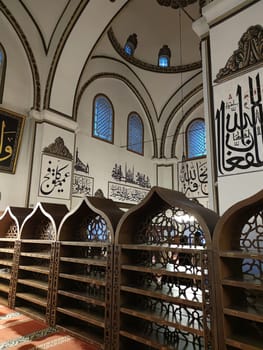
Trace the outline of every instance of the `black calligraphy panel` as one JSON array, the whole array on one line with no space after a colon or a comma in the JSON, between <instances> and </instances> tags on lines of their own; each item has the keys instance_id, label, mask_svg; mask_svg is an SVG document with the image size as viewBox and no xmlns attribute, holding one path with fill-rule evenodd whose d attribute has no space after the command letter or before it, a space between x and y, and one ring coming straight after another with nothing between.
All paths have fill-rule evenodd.
<instances>
[{"instance_id":1,"label":"black calligraphy panel","mask_svg":"<svg viewBox=\"0 0 263 350\"><path fill-rule=\"evenodd\" d=\"M262 95L263 91L262 86L262 74L258 73L255 76L249 75L239 81L235 89L229 91L225 99L220 101L220 107L216 110L215 119L215 123L217 142L217 152L218 176L229 174L240 173L247 171L252 171L259 170L263 165L263 112Z\"/></svg>"},{"instance_id":2,"label":"black calligraphy panel","mask_svg":"<svg viewBox=\"0 0 263 350\"><path fill-rule=\"evenodd\" d=\"M22 135L24 124L25 117L7 110L0 108L0 171L14 173Z\"/></svg>"}]
</instances>

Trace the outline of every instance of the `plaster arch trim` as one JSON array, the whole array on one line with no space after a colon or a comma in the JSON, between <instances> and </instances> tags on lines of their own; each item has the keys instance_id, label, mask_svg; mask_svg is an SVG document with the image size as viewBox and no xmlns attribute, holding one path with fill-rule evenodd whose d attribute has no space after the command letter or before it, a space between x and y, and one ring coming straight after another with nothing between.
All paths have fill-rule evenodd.
<instances>
[{"instance_id":1,"label":"plaster arch trim","mask_svg":"<svg viewBox=\"0 0 263 350\"><path fill-rule=\"evenodd\" d=\"M16 33L25 51L30 67L32 75L33 93L33 104L32 108L40 112L41 96L41 89L40 76L38 68L34 54L32 49L26 36L21 27L18 23L15 18L3 2L0 0L0 10L7 19Z\"/></svg>"},{"instance_id":2,"label":"plaster arch trim","mask_svg":"<svg viewBox=\"0 0 263 350\"><path fill-rule=\"evenodd\" d=\"M167 119L163 129L163 132L161 137L160 152L160 157L163 158L165 157L165 151L166 139L168 135L168 131L170 126L173 119L176 115L191 99L196 97L199 93L203 91L203 84L198 85L200 86L195 87L195 89L191 90L172 110L168 118ZM184 114L178 124L182 123L181 122L184 118L185 114ZM196 105L194 104L193 103L189 110L190 110Z\"/></svg>"},{"instance_id":3,"label":"plaster arch trim","mask_svg":"<svg viewBox=\"0 0 263 350\"><path fill-rule=\"evenodd\" d=\"M73 27L68 28L70 32L66 39L61 42L60 49L55 53L54 58L51 64L52 68L49 74L46 88L45 101L45 108L50 109L71 118L73 111L75 92L83 70L93 51L96 45L104 33L111 22L125 6L129 0L121 0L117 3L101 1L91 1L83 0L84 7ZM86 31L90 34L87 38L84 46L78 39L83 33L84 26ZM72 52L74 52L74 63L72 66Z\"/></svg>"},{"instance_id":4,"label":"plaster arch trim","mask_svg":"<svg viewBox=\"0 0 263 350\"><path fill-rule=\"evenodd\" d=\"M131 67L124 62L112 57L106 56L92 56L91 61L89 61L89 65L87 67L87 62L83 68L81 77L80 77L77 88L75 94L73 112L73 119L76 119L76 112L77 106L76 101L82 84L85 84L85 82L92 78L93 75L101 74L102 72L119 75L121 76L125 76L127 80L129 79L132 85L135 86L138 91L139 95L143 98L148 107L149 112L151 116L155 116L155 117L158 122L158 114L153 100L147 88L138 75ZM92 72L92 76L85 73L85 71L89 72L90 71ZM95 66L91 66L94 62Z\"/></svg>"},{"instance_id":5,"label":"plaster arch trim","mask_svg":"<svg viewBox=\"0 0 263 350\"><path fill-rule=\"evenodd\" d=\"M121 75L114 73L98 73L90 78L89 80L84 83L76 97L76 107L75 112L77 117L78 110L81 99L84 92L89 86L92 83L96 80L101 79L109 78L112 79L116 79L122 81L134 94L137 98L146 114L150 128L152 137L153 151L153 157L156 158L158 150L157 145L157 138L155 129L153 121L151 117L151 115L147 106L144 100L137 89L128 79Z\"/></svg>"},{"instance_id":6,"label":"plaster arch trim","mask_svg":"<svg viewBox=\"0 0 263 350\"><path fill-rule=\"evenodd\" d=\"M189 116L198 108L203 104L204 100L205 99L201 98L195 104L191 106L183 116L179 123L178 124L172 140L171 149L171 156L172 158L175 157L176 144L180 133L180 131L183 125L186 121Z\"/></svg>"}]
</instances>

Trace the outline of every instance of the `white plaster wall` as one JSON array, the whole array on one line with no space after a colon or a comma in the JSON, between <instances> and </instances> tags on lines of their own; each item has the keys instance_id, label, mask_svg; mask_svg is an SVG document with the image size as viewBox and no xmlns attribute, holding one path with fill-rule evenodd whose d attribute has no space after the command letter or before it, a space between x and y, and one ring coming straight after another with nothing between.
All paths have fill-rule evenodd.
<instances>
[{"instance_id":1,"label":"white plaster wall","mask_svg":"<svg viewBox=\"0 0 263 350\"><path fill-rule=\"evenodd\" d=\"M31 165L31 153L33 137L34 134L32 121L28 116L28 112L33 104L33 93L32 74L25 51L14 30L4 16L0 13L1 30L0 33L0 41L6 52L7 60L5 82L2 106L7 109L26 116L26 120L19 153L18 156L16 170L14 174L0 172L0 190L1 194L0 203L0 210L4 210L8 205L13 206L25 206L27 198L28 176Z\"/></svg>"},{"instance_id":2,"label":"white plaster wall","mask_svg":"<svg viewBox=\"0 0 263 350\"><path fill-rule=\"evenodd\" d=\"M263 1L259 1L253 5L234 16L226 20L215 26L210 29L211 54L212 70L212 82L216 78L216 74L218 73L219 69L224 67L228 59L238 47L238 43L241 37L251 25L262 24Z\"/></svg>"},{"instance_id":3,"label":"white plaster wall","mask_svg":"<svg viewBox=\"0 0 263 350\"><path fill-rule=\"evenodd\" d=\"M214 81L219 70L219 69L224 67L228 59L238 47L238 42L242 36L251 25L262 24L263 0L253 5L215 26L210 29L211 54L213 87L215 105L214 107L215 111L220 107L219 104L222 98L222 94L227 94L228 89L234 94L236 90L237 83L241 81L239 76L228 81L217 85ZM262 176L262 170L258 169L249 169L250 171L245 173L236 175L220 176L218 179L218 189L219 209L220 215L233 204L253 194L262 189L263 185ZM256 70L250 73L254 76L257 72ZM252 170L257 170L257 172L250 172Z\"/></svg>"},{"instance_id":4,"label":"white plaster wall","mask_svg":"<svg viewBox=\"0 0 263 350\"><path fill-rule=\"evenodd\" d=\"M151 159L152 152L151 137L149 130L148 122L143 109L136 97L124 83L115 79L103 78L94 81L83 93L79 108L77 121L79 125L79 130L76 136L76 146L79 152L79 157L84 163L88 163L89 167L89 176L94 178L94 193L99 187L107 198L108 194L108 181L116 182L111 176L113 168L116 163L120 165L124 168L126 163L128 168L134 167L135 172L139 171L150 177L151 185L155 185L155 167ZM115 129L114 140L114 144L112 144L98 140L92 137L92 113L93 99L98 93L102 93L110 99L114 107ZM145 142L144 152L144 156L137 155L133 152L127 151L126 147L127 143L126 137L127 133L127 117L131 111L137 112L143 120L144 124L145 140L150 142ZM74 197L72 201L72 207L80 200Z\"/></svg>"}]
</instances>

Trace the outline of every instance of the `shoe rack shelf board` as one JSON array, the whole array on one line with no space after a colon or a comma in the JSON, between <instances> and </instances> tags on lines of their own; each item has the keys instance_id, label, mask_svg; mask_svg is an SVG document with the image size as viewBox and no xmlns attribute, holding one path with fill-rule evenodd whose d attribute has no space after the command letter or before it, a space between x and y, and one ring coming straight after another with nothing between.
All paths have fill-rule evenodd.
<instances>
[{"instance_id":1,"label":"shoe rack shelf board","mask_svg":"<svg viewBox=\"0 0 263 350\"><path fill-rule=\"evenodd\" d=\"M39 202L25 219L22 224L16 250L16 260L14 264L14 279L15 283L14 290L14 299L11 306L16 309L33 317L40 319L48 324L52 324L54 319L53 310L53 302L54 296L53 279L55 263L55 256L57 233L58 227L62 219L68 211L67 207L61 204L43 203Z\"/></svg>"},{"instance_id":2,"label":"shoe rack shelf board","mask_svg":"<svg viewBox=\"0 0 263 350\"><path fill-rule=\"evenodd\" d=\"M8 206L2 214L0 218L0 298L1 304L5 305L10 306L13 294L14 276L13 277L14 270L13 268L16 257L16 246L19 235L21 225L25 218L32 210L32 209L20 207L14 207Z\"/></svg>"},{"instance_id":3,"label":"shoe rack shelf board","mask_svg":"<svg viewBox=\"0 0 263 350\"><path fill-rule=\"evenodd\" d=\"M114 237L117 224L123 213L112 200L98 197L85 197L80 204L66 215L60 224L57 244L58 248L57 255L56 275L54 287L56 294L55 306L56 314L56 326L85 340L101 349L110 350L112 339L112 292L113 284L112 275L113 271Z\"/></svg>"},{"instance_id":4,"label":"shoe rack shelf board","mask_svg":"<svg viewBox=\"0 0 263 350\"><path fill-rule=\"evenodd\" d=\"M217 296L219 340L222 350L244 349L249 350L259 350L263 348L263 190L254 195L235 204L224 213L220 219L215 229L213 242L214 258L216 268L215 273L215 277Z\"/></svg>"},{"instance_id":5,"label":"shoe rack shelf board","mask_svg":"<svg viewBox=\"0 0 263 350\"><path fill-rule=\"evenodd\" d=\"M214 322L215 315L211 312L215 304L214 292L212 286L212 250L211 236L219 216L214 212L187 198L179 192L159 187L153 187L143 201L124 214L117 227L115 241L115 257L113 317L113 349L164 349L216 349L216 342Z\"/></svg>"}]
</instances>

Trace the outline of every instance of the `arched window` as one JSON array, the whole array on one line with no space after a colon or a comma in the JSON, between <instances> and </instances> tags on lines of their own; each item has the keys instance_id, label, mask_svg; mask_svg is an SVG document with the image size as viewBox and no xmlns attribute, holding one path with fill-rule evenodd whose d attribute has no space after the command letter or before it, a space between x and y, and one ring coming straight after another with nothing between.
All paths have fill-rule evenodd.
<instances>
[{"instance_id":1,"label":"arched window","mask_svg":"<svg viewBox=\"0 0 263 350\"><path fill-rule=\"evenodd\" d=\"M5 74L6 68L6 55L4 50L1 44L0 45L0 104L2 101L2 99L4 87Z\"/></svg>"},{"instance_id":2,"label":"arched window","mask_svg":"<svg viewBox=\"0 0 263 350\"><path fill-rule=\"evenodd\" d=\"M142 155L144 150L143 147L144 132L143 123L139 115L135 113L133 113L129 115L128 120L128 145L127 149Z\"/></svg>"},{"instance_id":3,"label":"arched window","mask_svg":"<svg viewBox=\"0 0 263 350\"><path fill-rule=\"evenodd\" d=\"M163 45L163 47L159 50L158 59L158 63L159 67L169 67L170 65L171 52L169 47L167 45Z\"/></svg>"},{"instance_id":4,"label":"arched window","mask_svg":"<svg viewBox=\"0 0 263 350\"><path fill-rule=\"evenodd\" d=\"M193 158L205 156L207 152L206 151L206 136L205 123L203 119L194 119L188 126L186 136L187 134L187 154L188 158Z\"/></svg>"},{"instance_id":5,"label":"arched window","mask_svg":"<svg viewBox=\"0 0 263 350\"><path fill-rule=\"evenodd\" d=\"M95 97L93 107L93 129L92 133L93 137L112 143L113 143L113 109L112 105L110 101L106 96L102 95L99 95Z\"/></svg>"},{"instance_id":6,"label":"arched window","mask_svg":"<svg viewBox=\"0 0 263 350\"><path fill-rule=\"evenodd\" d=\"M127 55L131 56L133 55L135 50L137 46L137 34L134 33L130 35L127 40L124 47L124 51L125 51Z\"/></svg>"}]
</instances>

